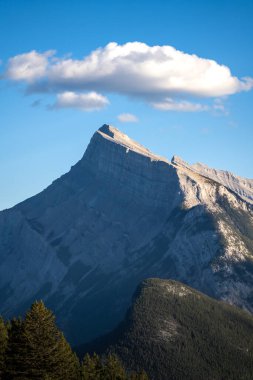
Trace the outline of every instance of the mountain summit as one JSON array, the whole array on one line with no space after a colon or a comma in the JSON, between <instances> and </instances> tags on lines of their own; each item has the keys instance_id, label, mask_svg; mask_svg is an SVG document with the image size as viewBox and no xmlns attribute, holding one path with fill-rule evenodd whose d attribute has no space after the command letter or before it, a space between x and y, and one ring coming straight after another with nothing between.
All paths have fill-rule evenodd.
<instances>
[{"instance_id":1,"label":"mountain summit","mask_svg":"<svg viewBox=\"0 0 253 380\"><path fill-rule=\"evenodd\" d=\"M151 158L155 160L161 160L167 162L166 158L162 158L153 154L153 153L143 146L137 142L136 142L120 131L116 128L105 124L97 131L97 133L110 140L125 147L130 150Z\"/></svg>"},{"instance_id":2,"label":"mountain summit","mask_svg":"<svg viewBox=\"0 0 253 380\"><path fill-rule=\"evenodd\" d=\"M82 343L110 330L121 320L130 303L137 284L145 278L154 277L177 279L217 298L253 311L253 211L251 202L219 179L175 160L171 162L154 154L113 127L104 124L93 136L82 159L66 174L55 181L41 193L11 208L0 213L0 313L7 317L21 313L36 299L42 299L59 317L59 323L73 343Z\"/></svg>"}]
</instances>

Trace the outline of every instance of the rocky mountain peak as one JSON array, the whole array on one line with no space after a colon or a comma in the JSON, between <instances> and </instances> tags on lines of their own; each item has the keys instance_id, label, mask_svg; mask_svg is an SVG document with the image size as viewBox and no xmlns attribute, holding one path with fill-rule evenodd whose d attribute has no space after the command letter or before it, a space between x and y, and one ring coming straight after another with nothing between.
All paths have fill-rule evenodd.
<instances>
[{"instance_id":1,"label":"rocky mountain peak","mask_svg":"<svg viewBox=\"0 0 253 380\"><path fill-rule=\"evenodd\" d=\"M114 127L107 124L105 124L103 125L98 130L98 131L111 137L114 137L114 135L118 130Z\"/></svg>"},{"instance_id":2,"label":"rocky mountain peak","mask_svg":"<svg viewBox=\"0 0 253 380\"><path fill-rule=\"evenodd\" d=\"M96 133L95 133L91 142L92 143L94 139L97 140L97 136L102 137L106 140L114 143L124 147L126 148L126 154L130 151L137 153L150 158L151 160L156 161L162 161L167 162L169 161L165 158L155 154L145 147L139 143L130 138L125 134L118 129L110 125L106 124L104 124L101 128L100 127Z\"/></svg>"},{"instance_id":3,"label":"rocky mountain peak","mask_svg":"<svg viewBox=\"0 0 253 380\"><path fill-rule=\"evenodd\" d=\"M112 126L104 125L94 134L82 159L67 173L55 181L41 193L0 214L0 294L2 298L0 312L5 318L21 314L34 299L43 299L56 313L60 310L67 311L59 322L73 342L80 342L94 338L98 334L103 334L118 324L129 304L136 285L145 278L157 277L178 279L208 294L253 311L252 291L253 277L252 261L253 247L253 213L246 203L234 193L242 190L241 181L236 188L236 183L231 177L225 187L217 184L218 180L207 179L207 173L201 174L175 155L171 162L153 153ZM229 191L229 184L234 186L234 192ZM219 176L220 183L226 179Z\"/></svg>"},{"instance_id":4,"label":"rocky mountain peak","mask_svg":"<svg viewBox=\"0 0 253 380\"><path fill-rule=\"evenodd\" d=\"M175 155L174 154L171 160L171 162L173 165L180 166L189 167L190 165L179 156Z\"/></svg>"}]
</instances>

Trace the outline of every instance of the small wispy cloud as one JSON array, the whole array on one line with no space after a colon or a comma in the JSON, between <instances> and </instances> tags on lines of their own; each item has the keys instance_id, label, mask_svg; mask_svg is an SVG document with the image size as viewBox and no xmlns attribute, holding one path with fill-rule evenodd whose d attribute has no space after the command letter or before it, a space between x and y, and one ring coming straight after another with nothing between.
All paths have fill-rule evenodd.
<instances>
[{"instance_id":1,"label":"small wispy cloud","mask_svg":"<svg viewBox=\"0 0 253 380\"><path fill-rule=\"evenodd\" d=\"M214 114L218 116L221 115L228 116L229 114L229 112L225 104L225 102L226 98L224 96L223 98L219 98L215 99L214 100L212 108L214 112Z\"/></svg>"},{"instance_id":2,"label":"small wispy cloud","mask_svg":"<svg viewBox=\"0 0 253 380\"><path fill-rule=\"evenodd\" d=\"M137 117L133 114L129 113L123 113L119 115L118 114L117 118L120 122L125 123L135 123L139 121Z\"/></svg>"},{"instance_id":3,"label":"small wispy cloud","mask_svg":"<svg viewBox=\"0 0 253 380\"><path fill-rule=\"evenodd\" d=\"M155 102L151 103L152 106L157 109L164 111L168 111L189 112L196 112L205 111L209 110L209 107L205 105L199 103L195 103L183 100L181 101L174 101L173 99L169 98L165 98L163 101L159 102Z\"/></svg>"},{"instance_id":4,"label":"small wispy cloud","mask_svg":"<svg viewBox=\"0 0 253 380\"><path fill-rule=\"evenodd\" d=\"M57 99L55 104L50 108L52 109L71 108L75 108L84 111L92 111L99 110L103 108L109 104L109 100L104 96L95 92L83 93L78 93L67 91L57 95Z\"/></svg>"}]
</instances>

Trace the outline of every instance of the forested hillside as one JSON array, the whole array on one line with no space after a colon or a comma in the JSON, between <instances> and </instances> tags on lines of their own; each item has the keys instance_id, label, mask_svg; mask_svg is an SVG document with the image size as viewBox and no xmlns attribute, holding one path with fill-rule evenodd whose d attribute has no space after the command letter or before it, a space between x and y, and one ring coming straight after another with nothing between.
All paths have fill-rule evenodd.
<instances>
[{"instance_id":1,"label":"forested hillside","mask_svg":"<svg viewBox=\"0 0 253 380\"><path fill-rule=\"evenodd\" d=\"M217 301L179 282L168 280L150 279L144 281L139 287L135 295L132 306L128 312L124 321L110 334L94 342L89 347L85 346L85 350L91 350L114 352L119 356L127 368L144 369L152 380L240 380L253 380L253 318L251 314L221 301ZM84 348L81 347L79 352L83 352Z\"/></svg>"}]
</instances>

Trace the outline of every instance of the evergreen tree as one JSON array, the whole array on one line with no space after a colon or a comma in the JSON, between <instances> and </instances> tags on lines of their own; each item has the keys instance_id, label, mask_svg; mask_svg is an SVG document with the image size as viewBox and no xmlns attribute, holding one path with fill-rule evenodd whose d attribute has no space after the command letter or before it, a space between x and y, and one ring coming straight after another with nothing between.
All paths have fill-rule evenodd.
<instances>
[{"instance_id":1,"label":"evergreen tree","mask_svg":"<svg viewBox=\"0 0 253 380\"><path fill-rule=\"evenodd\" d=\"M73 353L69 345L66 341L62 333L58 329L55 323L55 317L51 311L46 308L42 301L33 303L31 310L27 312L24 323L24 332L28 347L26 359L26 364L29 369L29 376L33 379L45 379L46 376L54 380L62 379L71 380L76 380L79 376L79 363L76 356Z\"/></svg>"},{"instance_id":2,"label":"evergreen tree","mask_svg":"<svg viewBox=\"0 0 253 380\"><path fill-rule=\"evenodd\" d=\"M126 372L117 356L114 354L109 354L107 358L106 359L103 371L103 379L108 380L126 380L127 378Z\"/></svg>"},{"instance_id":3,"label":"evergreen tree","mask_svg":"<svg viewBox=\"0 0 253 380\"><path fill-rule=\"evenodd\" d=\"M24 337L24 330L23 322L19 319L14 319L9 323L8 332L8 342L6 352L6 365L4 379L9 380L27 380L27 375L26 366L24 360L26 356L27 348L26 343Z\"/></svg>"},{"instance_id":4,"label":"evergreen tree","mask_svg":"<svg viewBox=\"0 0 253 380\"><path fill-rule=\"evenodd\" d=\"M45 307L42 301L40 302L35 302L27 313L24 322L16 321L12 323L10 338L10 346L7 351L7 379L60 380L80 380L80 368L78 360L63 335L58 329L55 323L55 318L52 312Z\"/></svg>"},{"instance_id":5,"label":"evergreen tree","mask_svg":"<svg viewBox=\"0 0 253 380\"><path fill-rule=\"evenodd\" d=\"M14 319L6 325L0 317L0 379L9 380L128 380L149 380L145 372L138 373L133 373L128 377L120 361L116 355L110 354L102 360L97 354L90 355L86 353L81 368L77 356L73 353L62 332L60 332L55 323L55 318L52 312L46 308L42 301L33 304L27 313L24 320L18 319Z\"/></svg>"},{"instance_id":6,"label":"evergreen tree","mask_svg":"<svg viewBox=\"0 0 253 380\"><path fill-rule=\"evenodd\" d=\"M63 334L64 333L61 333L61 337L59 343L59 354L60 358L58 374L57 375L57 379L81 380L81 370L79 360L77 356L72 350L70 346L66 340Z\"/></svg>"},{"instance_id":7,"label":"evergreen tree","mask_svg":"<svg viewBox=\"0 0 253 380\"><path fill-rule=\"evenodd\" d=\"M102 365L101 360L98 355L94 353L92 357L88 354L85 355L82 365L82 380L98 380L102 379L103 366Z\"/></svg>"},{"instance_id":8,"label":"evergreen tree","mask_svg":"<svg viewBox=\"0 0 253 380\"><path fill-rule=\"evenodd\" d=\"M6 326L2 318L0 316L0 380L3 376L4 369L5 367L5 363L6 351L8 339L8 334Z\"/></svg>"},{"instance_id":9,"label":"evergreen tree","mask_svg":"<svg viewBox=\"0 0 253 380\"><path fill-rule=\"evenodd\" d=\"M140 373L136 373L136 372L131 373L130 378L130 380L148 380L148 377L145 371L141 371Z\"/></svg>"}]
</instances>

